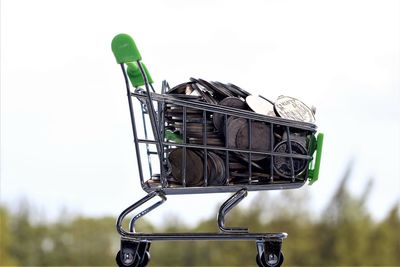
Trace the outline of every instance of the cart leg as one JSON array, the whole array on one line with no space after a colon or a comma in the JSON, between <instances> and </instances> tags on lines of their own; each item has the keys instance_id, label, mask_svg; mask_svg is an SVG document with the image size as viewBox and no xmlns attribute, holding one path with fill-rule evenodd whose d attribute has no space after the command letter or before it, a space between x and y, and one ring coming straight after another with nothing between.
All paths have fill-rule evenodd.
<instances>
[{"instance_id":1,"label":"cart leg","mask_svg":"<svg viewBox=\"0 0 400 267\"><path fill-rule=\"evenodd\" d=\"M282 241L280 240L257 240L256 243L257 248L257 252L256 261L259 267L278 267L282 265L284 259L283 255L281 251Z\"/></svg>"},{"instance_id":2,"label":"cart leg","mask_svg":"<svg viewBox=\"0 0 400 267\"><path fill-rule=\"evenodd\" d=\"M135 203L130 206L122 212L119 216L117 220L116 226L118 233L122 236L128 236L136 231L134 225L136 221L148 213L162 204L166 201L166 199L165 195L160 192L153 191ZM122 223L124 219L129 214L140 206L142 205L156 196L160 197L161 199L157 202L146 209L138 213L134 216L132 218L130 222L129 228L129 232L125 231L122 226Z\"/></svg>"},{"instance_id":3,"label":"cart leg","mask_svg":"<svg viewBox=\"0 0 400 267\"><path fill-rule=\"evenodd\" d=\"M241 201L247 196L247 191L246 189L242 189L238 191L222 204L219 210L218 217L217 215L218 226L221 232L228 233L247 233L249 232L247 228L229 227L225 227L225 217L232 208L233 208Z\"/></svg>"},{"instance_id":4,"label":"cart leg","mask_svg":"<svg viewBox=\"0 0 400 267\"><path fill-rule=\"evenodd\" d=\"M143 216L157 207L166 201L165 195L159 192L151 192L143 198L138 201L123 211L120 215L117 220L116 227L121 236L121 244L120 251L117 253L116 258L117 265L121 267L146 267L150 259L150 255L149 251L151 242L147 240L135 240L123 238L135 233L135 222ZM161 198L161 199L146 209L134 215L130 221L129 228L129 232L125 231L122 227L122 223L125 217L132 212L140 206L157 196Z\"/></svg>"}]
</instances>

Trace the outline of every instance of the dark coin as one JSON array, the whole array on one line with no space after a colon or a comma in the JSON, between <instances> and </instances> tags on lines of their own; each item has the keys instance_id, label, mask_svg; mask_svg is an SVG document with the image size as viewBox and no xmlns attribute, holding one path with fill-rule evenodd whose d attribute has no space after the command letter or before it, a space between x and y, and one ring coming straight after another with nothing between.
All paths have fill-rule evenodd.
<instances>
[{"instance_id":1,"label":"dark coin","mask_svg":"<svg viewBox=\"0 0 400 267\"><path fill-rule=\"evenodd\" d=\"M206 81L201 79L197 79L197 84L201 86L208 92L209 92L214 100L216 100L216 104L224 98L228 96L226 95L217 89L215 89L217 88Z\"/></svg>"},{"instance_id":2,"label":"dark coin","mask_svg":"<svg viewBox=\"0 0 400 267\"><path fill-rule=\"evenodd\" d=\"M273 163L274 169L281 177L288 178L292 178L292 172L291 157L289 153L288 141L283 141L278 143L274 149L275 152L288 154L285 156L274 156ZM308 163L306 159L293 158L293 174L295 177L301 174L306 170ZM307 155L307 149L299 143L295 141L290 141L291 145L292 153L293 154Z\"/></svg>"},{"instance_id":3,"label":"dark coin","mask_svg":"<svg viewBox=\"0 0 400 267\"><path fill-rule=\"evenodd\" d=\"M217 87L222 88L231 92L232 95L233 93L233 96L245 98L247 96L244 93L236 89L235 87L229 86L220 82L216 81L212 82L211 83L215 86L219 86Z\"/></svg>"},{"instance_id":4,"label":"dark coin","mask_svg":"<svg viewBox=\"0 0 400 267\"><path fill-rule=\"evenodd\" d=\"M230 172L230 178L229 182L233 184L249 184L251 180L251 178L249 181L249 174L244 172L240 172L232 171L234 172Z\"/></svg>"},{"instance_id":5,"label":"dark coin","mask_svg":"<svg viewBox=\"0 0 400 267\"><path fill-rule=\"evenodd\" d=\"M170 152L168 157L171 167L171 172L176 181L182 184L183 182L183 171L182 167L185 166L186 172L186 186L200 186L203 182L203 163L201 157L195 152L190 149L186 149L186 162L182 166L182 162L184 161L183 153L184 153L182 148L176 148Z\"/></svg>"},{"instance_id":6,"label":"dark coin","mask_svg":"<svg viewBox=\"0 0 400 267\"><path fill-rule=\"evenodd\" d=\"M225 95L229 95L231 97L239 97L240 95L236 94L238 93L232 90L228 87L222 83L215 81L211 81L210 83L220 91L224 92Z\"/></svg>"},{"instance_id":7,"label":"dark coin","mask_svg":"<svg viewBox=\"0 0 400 267\"><path fill-rule=\"evenodd\" d=\"M248 108L245 102L240 99L236 97L228 97L219 102L219 105L235 108L244 110L248 109ZM213 112L213 123L216 129L220 132L224 132L225 125L224 114L215 112L214 114Z\"/></svg>"},{"instance_id":8,"label":"dark coin","mask_svg":"<svg viewBox=\"0 0 400 267\"><path fill-rule=\"evenodd\" d=\"M223 97L235 97L235 94L232 93L231 90L227 89L223 86L219 86L219 85L213 82L208 82L204 80L200 79L197 79L205 86L206 86L211 89L218 94Z\"/></svg>"},{"instance_id":9,"label":"dark coin","mask_svg":"<svg viewBox=\"0 0 400 267\"><path fill-rule=\"evenodd\" d=\"M246 124L246 119L235 117L232 116L228 118L227 123L227 128L225 134L226 141L229 148L237 148L236 142L237 134L241 127Z\"/></svg>"},{"instance_id":10,"label":"dark coin","mask_svg":"<svg viewBox=\"0 0 400 267\"><path fill-rule=\"evenodd\" d=\"M248 153L232 153L232 155L231 159L235 161L235 162L239 162L246 166L246 169L250 168L249 167L248 161L249 161ZM255 162L254 159L250 162L253 171L265 172L265 169L263 165L262 165L264 160Z\"/></svg>"},{"instance_id":11,"label":"dark coin","mask_svg":"<svg viewBox=\"0 0 400 267\"><path fill-rule=\"evenodd\" d=\"M210 151L208 153L208 164L210 171L210 175L208 180L208 184L212 186L217 186L224 185L226 184L225 167L224 160L215 153Z\"/></svg>"},{"instance_id":12,"label":"dark coin","mask_svg":"<svg viewBox=\"0 0 400 267\"><path fill-rule=\"evenodd\" d=\"M218 94L220 96L218 97L226 98L224 97L234 96L227 90L221 89L215 86L207 81L204 80L199 78L198 81L201 85L207 88L214 93L214 95Z\"/></svg>"},{"instance_id":13,"label":"dark coin","mask_svg":"<svg viewBox=\"0 0 400 267\"><path fill-rule=\"evenodd\" d=\"M186 118L186 122L191 123L203 123L203 118L200 116L187 116ZM165 118L166 121L171 122L182 122L183 117L181 116L176 116L166 115Z\"/></svg>"},{"instance_id":14,"label":"dark coin","mask_svg":"<svg viewBox=\"0 0 400 267\"><path fill-rule=\"evenodd\" d=\"M211 132L209 131L205 133L207 139L216 139L223 140L223 137L217 133L215 132ZM204 131L199 131L197 132L191 132L191 137L203 140Z\"/></svg>"},{"instance_id":15,"label":"dark coin","mask_svg":"<svg viewBox=\"0 0 400 267\"><path fill-rule=\"evenodd\" d=\"M216 104L218 102L214 99L213 99L209 92L205 92L198 87L196 83L191 83L191 85L190 85L193 89L195 91L208 103L212 104Z\"/></svg>"},{"instance_id":16,"label":"dark coin","mask_svg":"<svg viewBox=\"0 0 400 267\"><path fill-rule=\"evenodd\" d=\"M243 89L238 86L234 85L235 84L228 83L226 86L241 93L241 97L246 98L249 94L250 96L250 93Z\"/></svg>"},{"instance_id":17,"label":"dark coin","mask_svg":"<svg viewBox=\"0 0 400 267\"><path fill-rule=\"evenodd\" d=\"M198 132L204 131L204 125L203 123L197 123L187 122L186 125L186 129L187 131ZM173 126L179 129L183 130L183 124L181 121L177 121L173 123ZM205 125L206 125L206 131L213 131L214 128L211 122L207 122Z\"/></svg>"},{"instance_id":18,"label":"dark coin","mask_svg":"<svg viewBox=\"0 0 400 267\"><path fill-rule=\"evenodd\" d=\"M264 123L258 122L251 122L251 150L254 151L267 152L271 152L271 145L270 141L271 137L271 133L270 126ZM236 144L237 148L242 149L250 149L249 144L249 125L246 121L246 124L242 125L238 131L236 139ZM260 160L265 158L269 155L261 154L252 154L252 160Z\"/></svg>"},{"instance_id":19,"label":"dark coin","mask_svg":"<svg viewBox=\"0 0 400 267\"><path fill-rule=\"evenodd\" d=\"M307 146L307 140L308 142L307 136L307 132L301 131L303 132L291 132L290 135L290 141L294 141L300 144L304 147L306 148ZM284 131L282 135L282 141L284 141L288 139L288 135L287 131Z\"/></svg>"},{"instance_id":20,"label":"dark coin","mask_svg":"<svg viewBox=\"0 0 400 267\"><path fill-rule=\"evenodd\" d=\"M166 106L165 114L174 113L174 114L178 113L182 114L183 112L183 107L168 103ZM198 114L203 114L203 110L191 108L186 108L186 112L187 114L191 113Z\"/></svg>"},{"instance_id":21,"label":"dark coin","mask_svg":"<svg viewBox=\"0 0 400 267\"><path fill-rule=\"evenodd\" d=\"M248 166L239 162L229 162L229 169L232 170L246 170Z\"/></svg>"},{"instance_id":22,"label":"dark coin","mask_svg":"<svg viewBox=\"0 0 400 267\"><path fill-rule=\"evenodd\" d=\"M218 138L207 138L206 141L206 145L221 146L225 145L224 144L223 140L222 140ZM201 138L194 138L190 137L188 141L190 144L194 144L203 145L204 143L203 139Z\"/></svg>"},{"instance_id":23,"label":"dark coin","mask_svg":"<svg viewBox=\"0 0 400 267\"><path fill-rule=\"evenodd\" d=\"M194 95L178 94L169 94L169 96L184 100L196 101L196 100L198 101L204 99L200 96L198 95Z\"/></svg>"},{"instance_id":24,"label":"dark coin","mask_svg":"<svg viewBox=\"0 0 400 267\"><path fill-rule=\"evenodd\" d=\"M281 96L275 101L274 108L276 113L281 117L287 119L311 123L315 123L315 119L314 115L312 111L309 107L299 100L291 97L285 96Z\"/></svg>"}]
</instances>

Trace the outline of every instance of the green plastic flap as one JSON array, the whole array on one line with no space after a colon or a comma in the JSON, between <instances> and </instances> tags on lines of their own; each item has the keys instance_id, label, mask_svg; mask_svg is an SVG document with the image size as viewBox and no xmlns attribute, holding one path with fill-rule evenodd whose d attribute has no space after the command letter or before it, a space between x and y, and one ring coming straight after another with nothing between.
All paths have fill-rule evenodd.
<instances>
[{"instance_id":1,"label":"green plastic flap","mask_svg":"<svg viewBox=\"0 0 400 267\"><path fill-rule=\"evenodd\" d=\"M316 148L315 161L314 168L309 170L309 185L311 185L316 181L318 180L320 167L321 158L323 143L324 135L323 133L319 133L316 140Z\"/></svg>"},{"instance_id":2,"label":"green plastic flap","mask_svg":"<svg viewBox=\"0 0 400 267\"><path fill-rule=\"evenodd\" d=\"M138 61L142 59L134 41L133 40L129 35L125 34L118 34L113 38L111 46L113 52L116 59L117 63L125 63L129 62Z\"/></svg>"},{"instance_id":3,"label":"green plastic flap","mask_svg":"<svg viewBox=\"0 0 400 267\"><path fill-rule=\"evenodd\" d=\"M182 136L179 134L175 133L170 130L166 130L165 133L165 139L166 137L167 141L171 141L175 143L182 143L183 141Z\"/></svg>"},{"instance_id":4,"label":"green plastic flap","mask_svg":"<svg viewBox=\"0 0 400 267\"><path fill-rule=\"evenodd\" d=\"M127 73L133 87L137 87L141 86L145 84L144 79L140 70L137 64L137 62L128 62L127 64L126 62L127 68ZM147 79L150 84L154 82L153 81L151 77L145 64L141 62L141 64L143 68L146 75Z\"/></svg>"}]
</instances>

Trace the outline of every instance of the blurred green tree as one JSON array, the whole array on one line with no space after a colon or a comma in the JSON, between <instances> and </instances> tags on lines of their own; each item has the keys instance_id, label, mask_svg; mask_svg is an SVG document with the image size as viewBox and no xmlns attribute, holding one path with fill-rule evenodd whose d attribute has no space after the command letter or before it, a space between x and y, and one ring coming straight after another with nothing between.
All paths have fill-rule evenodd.
<instances>
[{"instance_id":1,"label":"blurred green tree","mask_svg":"<svg viewBox=\"0 0 400 267\"><path fill-rule=\"evenodd\" d=\"M306 188L282 191L278 194L263 192L257 193L249 205L242 204L232 210L226 218L226 226L248 227L251 232L289 232L289 238L282 243L286 266L400 266L400 206L398 202L383 220L375 222L365 206L373 182L368 183L360 196L355 196L350 193L347 185L351 176L352 164L349 164L334 195L320 218L314 217L309 208L309 192ZM98 218L64 215L54 222L48 222L32 219L34 210L27 202L23 202L18 211L9 213L6 208L0 208L1 223L0 266L115 266L115 255L119 248L119 237L115 230L115 219L110 217ZM151 266L254 266L256 254L255 242L240 241L183 241L163 242L152 243L151 252ZM143 232L219 232L215 218L200 221L197 226L189 227L181 222L180 217L168 217L160 227L156 227L143 218L136 223L136 231ZM126 229L129 220L123 222Z\"/></svg>"},{"instance_id":2,"label":"blurred green tree","mask_svg":"<svg viewBox=\"0 0 400 267\"><path fill-rule=\"evenodd\" d=\"M19 265L17 260L11 252L11 247L13 242L13 238L11 233L10 224L10 216L8 211L5 207L1 206L0 207L0 232L1 236L0 241L0 266L15 266Z\"/></svg>"}]
</instances>

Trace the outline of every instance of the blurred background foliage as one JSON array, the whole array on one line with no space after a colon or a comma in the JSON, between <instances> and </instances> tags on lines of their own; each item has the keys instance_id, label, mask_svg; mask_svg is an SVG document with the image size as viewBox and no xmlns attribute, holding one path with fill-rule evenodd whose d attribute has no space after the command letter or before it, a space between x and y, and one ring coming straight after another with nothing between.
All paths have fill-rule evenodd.
<instances>
[{"instance_id":1,"label":"blurred background foliage","mask_svg":"<svg viewBox=\"0 0 400 267\"><path fill-rule=\"evenodd\" d=\"M400 266L400 206L397 202L382 221L373 221L365 205L372 183L368 184L361 195L356 197L349 192L346 185L351 173L351 167L349 167L342 178L341 182L324 213L317 217L309 209L307 193L298 194L294 191L283 191L278 199L273 199L266 193L260 193L252 201L250 210L238 207L228 215L226 223L231 226L248 226L252 232L282 231L290 234L283 244L283 252L285 256L284 266ZM119 248L119 237L115 229L115 217L95 218L65 215L52 222L35 220L34 209L28 202L23 202L17 211L4 206L0 207L1 224L0 253L0 266L115 266L115 255ZM150 266L255 266L256 247L254 242L240 241L216 241L166 242L161 241L152 243ZM165 227L156 227L144 219L137 224L137 229L144 232L177 232L181 231L200 232L217 232L216 218L200 221L195 227L189 227L181 223L179 219L173 217L164 223Z\"/></svg>"}]
</instances>

